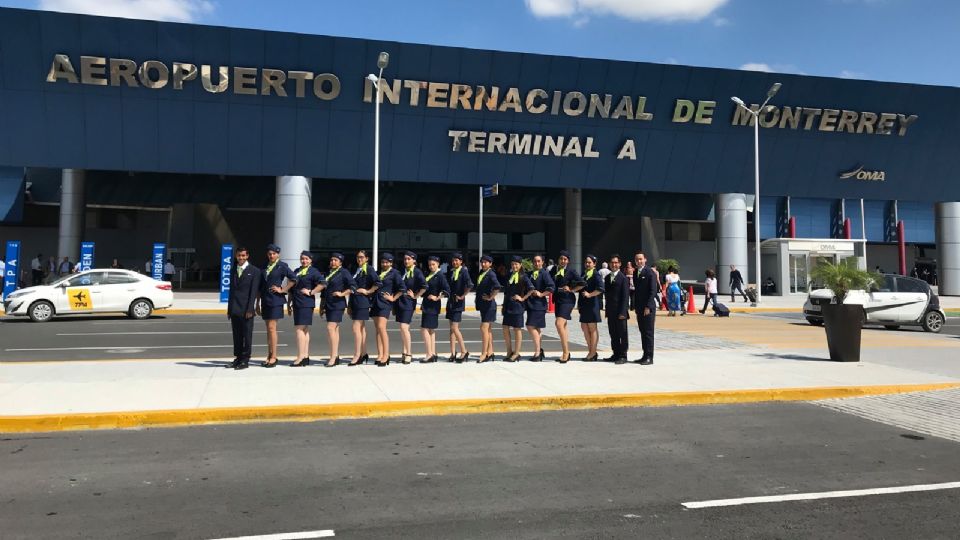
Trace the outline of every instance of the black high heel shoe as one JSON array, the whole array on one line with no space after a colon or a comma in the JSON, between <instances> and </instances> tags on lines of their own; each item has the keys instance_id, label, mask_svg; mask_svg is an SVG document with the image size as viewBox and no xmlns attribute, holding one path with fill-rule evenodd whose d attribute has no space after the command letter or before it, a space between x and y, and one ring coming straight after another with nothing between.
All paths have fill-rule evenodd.
<instances>
[{"instance_id":1,"label":"black high heel shoe","mask_svg":"<svg viewBox=\"0 0 960 540\"><path fill-rule=\"evenodd\" d=\"M378 367L385 367L389 365L391 360L391 358L389 357L383 362L376 361L377 368Z\"/></svg>"},{"instance_id":2,"label":"black high heel shoe","mask_svg":"<svg viewBox=\"0 0 960 540\"><path fill-rule=\"evenodd\" d=\"M596 352L594 355L586 357L583 361L588 362L593 362L598 361L598 355Z\"/></svg>"},{"instance_id":3,"label":"black high heel shoe","mask_svg":"<svg viewBox=\"0 0 960 540\"><path fill-rule=\"evenodd\" d=\"M277 366L278 360L273 358L273 362L265 361L261 363L261 366L265 368L273 368Z\"/></svg>"},{"instance_id":4,"label":"black high heel shoe","mask_svg":"<svg viewBox=\"0 0 960 540\"><path fill-rule=\"evenodd\" d=\"M412 355L410 354L402 353L401 358L402 356L402 363L406 365L411 364L412 362Z\"/></svg>"},{"instance_id":5,"label":"black high heel shoe","mask_svg":"<svg viewBox=\"0 0 960 540\"><path fill-rule=\"evenodd\" d=\"M451 354L448 359L447 361L450 362L457 362L458 360L457 356L455 354Z\"/></svg>"},{"instance_id":6,"label":"black high heel shoe","mask_svg":"<svg viewBox=\"0 0 960 540\"><path fill-rule=\"evenodd\" d=\"M469 359L469 358L471 354L468 350L462 353L462 354L457 360L458 363L462 363Z\"/></svg>"},{"instance_id":7,"label":"black high heel shoe","mask_svg":"<svg viewBox=\"0 0 960 540\"><path fill-rule=\"evenodd\" d=\"M294 362L290 364L290 367L304 367L309 365L310 361L309 357L305 357L298 362Z\"/></svg>"},{"instance_id":8,"label":"black high heel shoe","mask_svg":"<svg viewBox=\"0 0 960 540\"><path fill-rule=\"evenodd\" d=\"M518 362L520 359L520 354L518 353L513 353L503 360L505 361L510 362Z\"/></svg>"},{"instance_id":9,"label":"black high heel shoe","mask_svg":"<svg viewBox=\"0 0 960 540\"><path fill-rule=\"evenodd\" d=\"M477 363L484 363L488 361L492 358L493 355L489 355L487 356L480 356L482 357L478 358Z\"/></svg>"},{"instance_id":10,"label":"black high heel shoe","mask_svg":"<svg viewBox=\"0 0 960 540\"><path fill-rule=\"evenodd\" d=\"M561 355L561 357L558 361L563 364L567 363L568 362L570 358L570 354L566 353L565 355Z\"/></svg>"},{"instance_id":11,"label":"black high heel shoe","mask_svg":"<svg viewBox=\"0 0 960 540\"><path fill-rule=\"evenodd\" d=\"M331 363L327 363L323 366L329 368L338 366L341 362L341 358L339 356ZM306 361L309 362L309 358L307 358Z\"/></svg>"},{"instance_id":12,"label":"black high heel shoe","mask_svg":"<svg viewBox=\"0 0 960 540\"><path fill-rule=\"evenodd\" d=\"M433 363L437 361L439 356L435 355L431 355L433 356L426 357L421 360L420 363Z\"/></svg>"}]
</instances>

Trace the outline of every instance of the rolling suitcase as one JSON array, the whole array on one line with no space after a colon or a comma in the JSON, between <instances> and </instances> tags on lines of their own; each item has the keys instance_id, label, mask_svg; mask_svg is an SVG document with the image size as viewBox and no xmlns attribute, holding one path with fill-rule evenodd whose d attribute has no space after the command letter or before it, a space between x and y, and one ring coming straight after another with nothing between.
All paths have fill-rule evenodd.
<instances>
[{"instance_id":1,"label":"rolling suitcase","mask_svg":"<svg viewBox=\"0 0 960 540\"><path fill-rule=\"evenodd\" d=\"M730 317L730 311L728 307L721 303L716 303L714 306L714 316L721 317Z\"/></svg>"}]
</instances>

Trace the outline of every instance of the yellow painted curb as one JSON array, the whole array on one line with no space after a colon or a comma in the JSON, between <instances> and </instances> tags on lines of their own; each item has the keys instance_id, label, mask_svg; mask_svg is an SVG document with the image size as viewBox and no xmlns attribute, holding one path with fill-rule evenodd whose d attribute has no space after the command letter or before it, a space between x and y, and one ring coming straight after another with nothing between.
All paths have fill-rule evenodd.
<instances>
[{"instance_id":1,"label":"yellow painted curb","mask_svg":"<svg viewBox=\"0 0 960 540\"><path fill-rule=\"evenodd\" d=\"M178 426L231 423L308 421L409 416L428 416L603 408L675 406L786 401L804 401L960 388L960 383L761 389L689 392L569 396L363 403L318 405L293 405L262 407L143 411L15 416L0 417L0 433L12 433Z\"/></svg>"}]
</instances>

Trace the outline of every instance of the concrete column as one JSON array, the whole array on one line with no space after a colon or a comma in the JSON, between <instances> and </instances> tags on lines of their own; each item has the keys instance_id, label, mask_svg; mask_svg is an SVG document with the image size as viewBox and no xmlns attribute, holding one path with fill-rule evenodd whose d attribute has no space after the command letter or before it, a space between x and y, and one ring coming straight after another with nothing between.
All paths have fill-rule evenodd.
<instances>
[{"instance_id":1,"label":"concrete column","mask_svg":"<svg viewBox=\"0 0 960 540\"><path fill-rule=\"evenodd\" d=\"M299 253L310 248L311 217L311 201L312 179L302 176L277 176L276 183L275 225L274 241L281 249L281 259L293 268L297 268L299 264Z\"/></svg>"},{"instance_id":2,"label":"concrete column","mask_svg":"<svg viewBox=\"0 0 960 540\"><path fill-rule=\"evenodd\" d=\"M569 188L564 190L565 197L564 212L565 249L569 251L571 260L571 265L582 272L584 256L582 244L582 191L578 189Z\"/></svg>"},{"instance_id":3,"label":"concrete column","mask_svg":"<svg viewBox=\"0 0 960 540\"><path fill-rule=\"evenodd\" d=\"M746 281L750 281L747 233L747 208L746 195L737 193L716 194L715 217L717 244L717 268L718 292L729 295L729 265L733 264L738 268Z\"/></svg>"},{"instance_id":4,"label":"concrete column","mask_svg":"<svg viewBox=\"0 0 960 540\"><path fill-rule=\"evenodd\" d=\"M937 270L940 295L953 296L960 296L960 202L944 202L936 204L935 209L936 244L937 250Z\"/></svg>"},{"instance_id":5,"label":"concrete column","mask_svg":"<svg viewBox=\"0 0 960 540\"><path fill-rule=\"evenodd\" d=\"M85 212L85 171L77 169L62 169L60 215L57 260L59 264L63 256L67 256L71 262L79 262L80 252L80 246L84 232Z\"/></svg>"}]
</instances>

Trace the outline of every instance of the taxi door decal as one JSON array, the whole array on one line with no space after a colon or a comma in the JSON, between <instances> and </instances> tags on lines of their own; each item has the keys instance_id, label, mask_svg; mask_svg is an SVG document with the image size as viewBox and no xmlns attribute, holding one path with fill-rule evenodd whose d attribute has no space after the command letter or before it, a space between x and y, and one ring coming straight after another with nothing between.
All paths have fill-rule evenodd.
<instances>
[{"instance_id":1,"label":"taxi door decal","mask_svg":"<svg viewBox=\"0 0 960 540\"><path fill-rule=\"evenodd\" d=\"M93 302L88 288L67 288L68 304L71 311L88 311L93 309Z\"/></svg>"}]
</instances>

